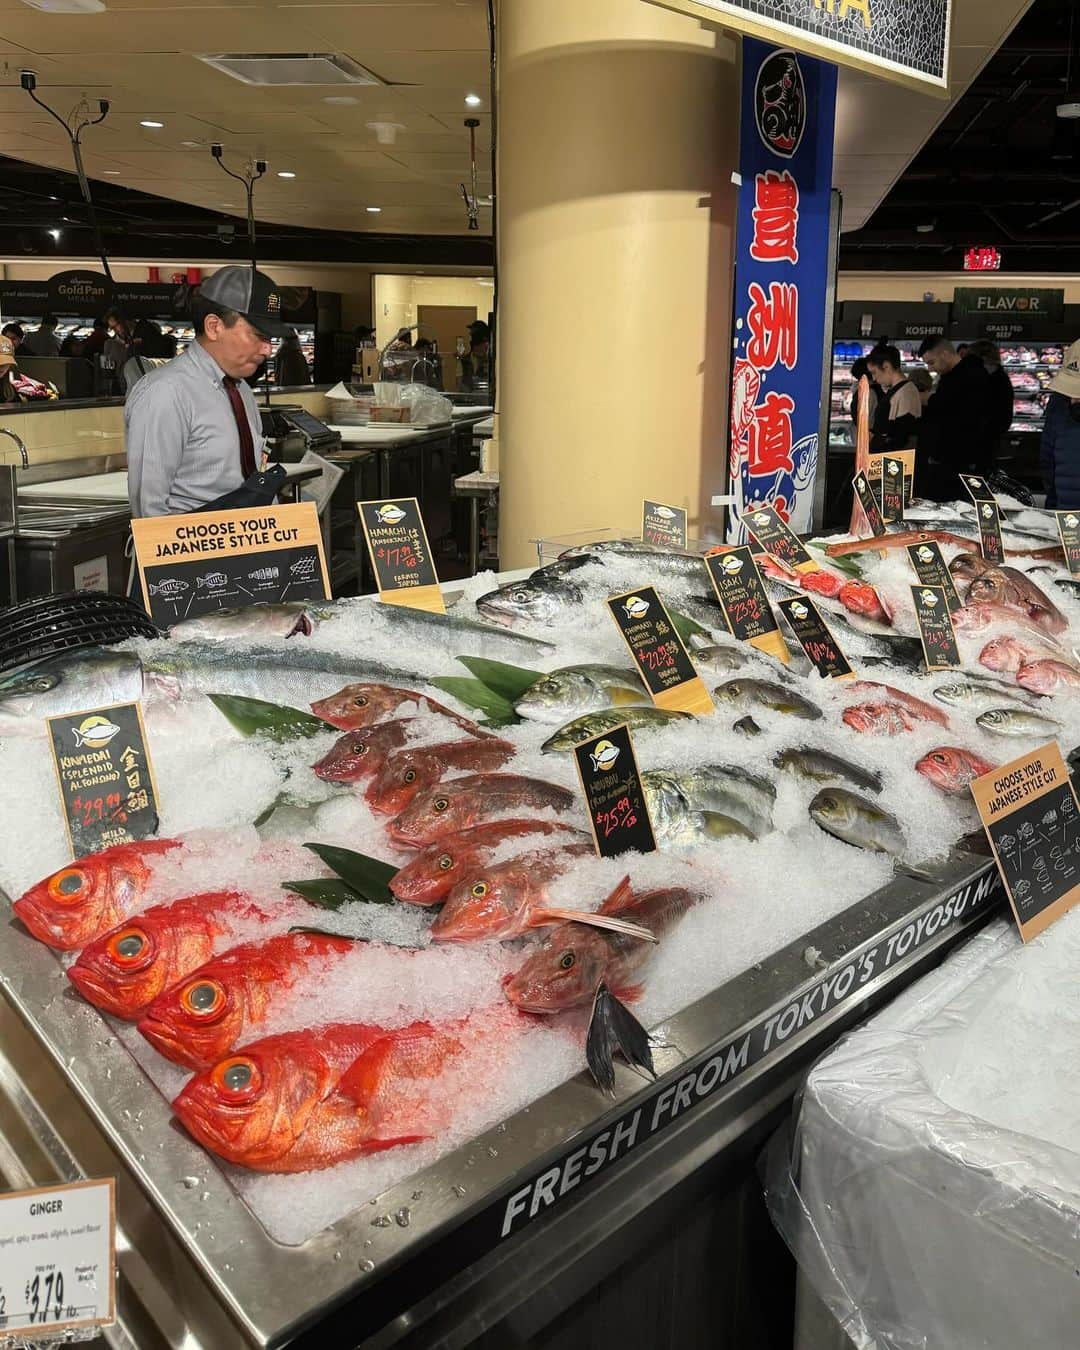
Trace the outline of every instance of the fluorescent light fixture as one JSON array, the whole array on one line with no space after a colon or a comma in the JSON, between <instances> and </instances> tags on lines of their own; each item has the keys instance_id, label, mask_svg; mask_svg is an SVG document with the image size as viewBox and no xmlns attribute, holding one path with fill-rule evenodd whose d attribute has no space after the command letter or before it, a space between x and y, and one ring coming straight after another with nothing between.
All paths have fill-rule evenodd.
<instances>
[{"instance_id":1,"label":"fluorescent light fixture","mask_svg":"<svg viewBox=\"0 0 1080 1350\"><path fill-rule=\"evenodd\" d=\"M289 171L278 171L277 176L284 179L292 179L296 178L295 172Z\"/></svg>"},{"instance_id":2,"label":"fluorescent light fixture","mask_svg":"<svg viewBox=\"0 0 1080 1350\"><path fill-rule=\"evenodd\" d=\"M120 172L119 170L111 169L107 169L102 171L105 176L119 176Z\"/></svg>"},{"instance_id":3,"label":"fluorescent light fixture","mask_svg":"<svg viewBox=\"0 0 1080 1350\"><path fill-rule=\"evenodd\" d=\"M191 140L184 140L180 143L182 147L189 148L198 148L199 142Z\"/></svg>"},{"instance_id":4,"label":"fluorescent light fixture","mask_svg":"<svg viewBox=\"0 0 1080 1350\"><path fill-rule=\"evenodd\" d=\"M164 127L164 123L160 121L151 119L144 119L140 120L140 127L155 129L160 129Z\"/></svg>"},{"instance_id":5,"label":"fluorescent light fixture","mask_svg":"<svg viewBox=\"0 0 1080 1350\"><path fill-rule=\"evenodd\" d=\"M931 222L916 225L916 232L923 234L928 234L933 232L935 228L935 224Z\"/></svg>"},{"instance_id":6,"label":"fluorescent light fixture","mask_svg":"<svg viewBox=\"0 0 1080 1350\"><path fill-rule=\"evenodd\" d=\"M27 5L37 10L49 13L60 13L87 14L105 12L106 6L102 0L23 0Z\"/></svg>"},{"instance_id":7,"label":"fluorescent light fixture","mask_svg":"<svg viewBox=\"0 0 1080 1350\"><path fill-rule=\"evenodd\" d=\"M381 213L382 208L378 206L368 206L365 208L368 213Z\"/></svg>"},{"instance_id":8,"label":"fluorescent light fixture","mask_svg":"<svg viewBox=\"0 0 1080 1350\"><path fill-rule=\"evenodd\" d=\"M474 93L469 93L465 95L465 104L470 107L477 107L481 105L483 100L480 96Z\"/></svg>"},{"instance_id":9,"label":"fluorescent light fixture","mask_svg":"<svg viewBox=\"0 0 1080 1350\"><path fill-rule=\"evenodd\" d=\"M198 59L232 77L250 85L277 86L378 85L382 83L376 75L348 57L338 53L234 53L199 56Z\"/></svg>"},{"instance_id":10,"label":"fluorescent light fixture","mask_svg":"<svg viewBox=\"0 0 1080 1350\"><path fill-rule=\"evenodd\" d=\"M360 100L354 96L344 95L324 96L321 101L329 105L338 106L354 106L358 104Z\"/></svg>"}]
</instances>

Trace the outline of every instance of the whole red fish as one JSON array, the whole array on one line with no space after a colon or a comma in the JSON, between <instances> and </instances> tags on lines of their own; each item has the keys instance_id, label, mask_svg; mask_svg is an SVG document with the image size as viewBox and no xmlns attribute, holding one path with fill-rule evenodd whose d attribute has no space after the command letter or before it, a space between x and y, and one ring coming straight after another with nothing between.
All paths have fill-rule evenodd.
<instances>
[{"instance_id":1,"label":"whole red fish","mask_svg":"<svg viewBox=\"0 0 1080 1350\"><path fill-rule=\"evenodd\" d=\"M430 1137L441 1123L431 1101L431 1090L445 1062L463 1048L457 1036L423 1021L395 1030L360 1024L335 1024L263 1038L193 1077L173 1102L174 1111L190 1134L207 1149L236 1165L263 1172L290 1173L323 1168L366 1154Z\"/></svg>"},{"instance_id":2,"label":"whole red fish","mask_svg":"<svg viewBox=\"0 0 1080 1350\"><path fill-rule=\"evenodd\" d=\"M348 938L310 932L291 932L235 946L204 963L154 999L137 1025L140 1034L165 1057L192 1070L212 1066L235 1046L258 1032L274 999L294 987L298 981L329 971L357 946Z\"/></svg>"},{"instance_id":3,"label":"whole red fish","mask_svg":"<svg viewBox=\"0 0 1080 1350\"><path fill-rule=\"evenodd\" d=\"M331 725L348 731L363 728L394 719L402 708L408 709L406 716L422 709L447 718L472 735L482 736L486 734L478 725L423 694L413 691L376 683L358 682L347 686L335 694L310 705L314 714Z\"/></svg>"},{"instance_id":4,"label":"whole red fish","mask_svg":"<svg viewBox=\"0 0 1080 1350\"><path fill-rule=\"evenodd\" d=\"M888 685L872 681L856 681L848 684L847 689L854 692L872 694L876 696L884 695L888 703L901 706L917 720L932 722L947 728L949 724L948 717L939 709L912 695Z\"/></svg>"},{"instance_id":5,"label":"whole red fish","mask_svg":"<svg viewBox=\"0 0 1080 1350\"><path fill-rule=\"evenodd\" d=\"M89 1002L120 1019L135 1020L166 989L236 939L246 923L270 918L275 911L241 892L223 891L190 896L164 905L150 907L86 946L66 975ZM293 903L285 901L280 912L290 912Z\"/></svg>"},{"instance_id":6,"label":"whole red fish","mask_svg":"<svg viewBox=\"0 0 1080 1350\"><path fill-rule=\"evenodd\" d=\"M952 614L955 630L962 632L980 632L994 625L1007 625L1019 632L1037 639L1047 640L1048 630L1039 627L1030 617L1027 609L985 601L970 600Z\"/></svg>"},{"instance_id":7,"label":"whole red fish","mask_svg":"<svg viewBox=\"0 0 1080 1350\"><path fill-rule=\"evenodd\" d=\"M616 997L629 1001L642 993L638 978L655 953L655 943L570 921L550 930L518 971L504 986L505 997L520 1010L544 1015L591 1004L600 983L605 983ZM601 906L600 913L633 921L659 938L671 929L703 896L681 887L656 889L634 897L625 883Z\"/></svg>"},{"instance_id":8,"label":"whole red fish","mask_svg":"<svg viewBox=\"0 0 1080 1350\"><path fill-rule=\"evenodd\" d=\"M458 883L450 892L431 930L432 940L447 942L468 942L487 939L508 939L521 936L541 921L551 882L564 873L576 858L595 851L589 843L578 843L560 847L533 850L481 870Z\"/></svg>"},{"instance_id":9,"label":"whole red fish","mask_svg":"<svg viewBox=\"0 0 1080 1350\"><path fill-rule=\"evenodd\" d=\"M515 749L510 742L493 737L467 739L402 750L392 753L367 789L364 797L374 812L396 816L422 791L432 787L443 779L448 772L465 770L477 773L497 770L514 757Z\"/></svg>"},{"instance_id":10,"label":"whole red fish","mask_svg":"<svg viewBox=\"0 0 1080 1350\"><path fill-rule=\"evenodd\" d=\"M1018 638L1004 636L994 639L985 645L979 655L979 662L987 668L999 672L1018 672L1023 665L1049 659L1054 661L1059 655L1045 646L1037 646Z\"/></svg>"},{"instance_id":11,"label":"whole red fish","mask_svg":"<svg viewBox=\"0 0 1080 1350\"><path fill-rule=\"evenodd\" d=\"M952 532L933 530L929 531L907 531L887 534L882 536L838 542L827 546L824 552L832 558L865 551L877 551L905 547L915 544L934 541L956 545L964 551L970 550L972 540ZM1006 555L1051 560L1064 560L1063 550L1058 546L1048 546L1035 549L1005 549Z\"/></svg>"},{"instance_id":12,"label":"whole red fish","mask_svg":"<svg viewBox=\"0 0 1080 1350\"><path fill-rule=\"evenodd\" d=\"M864 582L852 580L845 583L837 593L837 598L846 609L861 616L891 626L893 620L882 604L879 594L874 587Z\"/></svg>"},{"instance_id":13,"label":"whole red fish","mask_svg":"<svg viewBox=\"0 0 1080 1350\"><path fill-rule=\"evenodd\" d=\"M1063 661L1051 659L1041 659L1021 665L1016 675L1016 682L1022 688L1036 694L1049 695L1063 688L1080 688L1080 672Z\"/></svg>"},{"instance_id":14,"label":"whole red fish","mask_svg":"<svg viewBox=\"0 0 1080 1350\"><path fill-rule=\"evenodd\" d=\"M473 827L443 837L425 849L391 879L388 886L398 900L419 905L433 905L442 900L463 877L482 867L505 840L553 836L559 840L587 841L588 834L559 823L539 820L507 819Z\"/></svg>"},{"instance_id":15,"label":"whole red fish","mask_svg":"<svg viewBox=\"0 0 1080 1350\"><path fill-rule=\"evenodd\" d=\"M770 578L795 590L805 590L831 598L837 596L845 580L840 576L821 568L796 573L784 568L768 553L755 552L755 561L762 572Z\"/></svg>"},{"instance_id":16,"label":"whole red fish","mask_svg":"<svg viewBox=\"0 0 1080 1350\"><path fill-rule=\"evenodd\" d=\"M575 802L575 795L566 789L544 781L507 774L478 774L460 778L436 786L417 796L389 827L390 836L398 843L415 848L426 846L445 836L501 817L520 816L523 809L549 808L558 811L568 810Z\"/></svg>"},{"instance_id":17,"label":"whole red fish","mask_svg":"<svg viewBox=\"0 0 1080 1350\"><path fill-rule=\"evenodd\" d=\"M842 721L857 732L878 735L894 736L914 730L923 720L898 703L870 703L852 706L845 709L842 715Z\"/></svg>"},{"instance_id":18,"label":"whole red fish","mask_svg":"<svg viewBox=\"0 0 1080 1350\"><path fill-rule=\"evenodd\" d=\"M962 793L973 779L991 771L998 766L961 747L939 747L927 753L915 766L917 771L942 791L951 794Z\"/></svg>"},{"instance_id":19,"label":"whole red fish","mask_svg":"<svg viewBox=\"0 0 1080 1350\"><path fill-rule=\"evenodd\" d=\"M74 950L117 925L147 897L155 859L180 846L179 840L165 839L121 844L77 860L38 882L13 903L14 912L32 934L41 941L59 950Z\"/></svg>"},{"instance_id":20,"label":"whole red fish","mask_svg":"<svg viewBox=\"0 0 1080 1350\"><path fill-rule=\"evenodd\" d=\"M315 774L324 781L341 782L358 782L379 772L393 752L406 744L412 719L404 718L345 733L326 755L312 766Z\"/></svg>"}]
</instances>

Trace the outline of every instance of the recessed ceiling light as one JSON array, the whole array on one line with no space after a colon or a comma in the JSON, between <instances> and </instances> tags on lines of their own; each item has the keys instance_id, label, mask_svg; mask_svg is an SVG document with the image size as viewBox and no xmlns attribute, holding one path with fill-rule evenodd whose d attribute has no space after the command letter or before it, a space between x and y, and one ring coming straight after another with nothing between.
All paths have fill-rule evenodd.
<instances>
[{"instance_id":1,"label":"recessed ceiling light","mask_svg":"<svg viewBox=\"0 0 1080 1350\"><path fill-rule=\"evenodd\" d=\"M367 206L365 210L369 213L380 213L382 208L377 206Z\"/></svg>"},{"instance_id":2,"label":"recessed ceiling light","mask_svg":"<svg viewBox=\"0 0 1080 1350\"><path fill-rule=\"evenodd\" d=\"M180 143L182 147L191 148L198 148L199 142L191 140L184 140Z\"/></svg>"},{"instance_id":3,"label":"recessed ceiling light","mask_svg":"<svg viewBox=\"0 0 1080 1350\"><path fill-rule=\"evenodd\" d=\"M102 0L23 0L29 6L38 10L51 13L77 13L82 14L103 12L106 7Z\"/></svg>"},{"instance_id":4,"label":"recessed ceiling light","mask_svg":"<svg viewBox=\"0 0 1080 1350\"><path fill-rule=\"evenodd\" d=\"M48 230L48 232L55 242L59 243L61 236L61 231L55 228Z\"/></svg>"},{"instance_id":5,"label":"recessed ceiling light","mask_svg":"<svg viewBox=\"0 0 1080 1350\"><path fill-rule=\"evenodd\" d=\"M140 120L140 125L145 128L160 129L164 127L164 123L160 121L149 119Z\"/></svg>"},{"instance_id":6,"label":"recessed ceiling light","mask_svg":"<svg viewBox=\"0 0 1080 1350\"><path fill-rule=\"evenodd\" d=\"M296 176L295 172L289 171L278 171L277 175L279 178L290 179L294 179Z\"/></svg>"},{"instance_id":7,"label":"recessed ceiling light","mask_svg":"<svg viewBox=\"0 0 1080 1350\"><path fill-rule=\"evenodd\" d=\"M470 107L477 107L481 105L483 100L479 95L473 93L465 94L465 104Z\"/></svg>"},{"instance_id":8,"label":"recessed ceiling light","mask_svg":"<svg viewBox=\"0 0 1080 1350\"><path fill-rule=\"evenodd\" d=\"M356 97L344 95L336 95L334 96L327 96L320 100L329 105L338 106L355 106L360 102Z\"/></svg>"},{"instance_id":9,"label":"recessed ceiling light","mask_svg":"<svg viewBox=\"0 0 1080 1350\"><path fill-rule=\"evenodd\" d=\"M107 170L103 170L103 174L107 176L118 176L121 171L113 169L109 169Z\"/></svg>"},{"instance_id":10,"label":"recessed ceiling light","mask_svg":"<svg viewBox=\"0 0 1080 1350\"><path fill-rule=\"evenodd\" d=\"M935 227L934 223L924 223L916 225L916 232L923 234L933 233Z\"/></svg>"}]
</instances>

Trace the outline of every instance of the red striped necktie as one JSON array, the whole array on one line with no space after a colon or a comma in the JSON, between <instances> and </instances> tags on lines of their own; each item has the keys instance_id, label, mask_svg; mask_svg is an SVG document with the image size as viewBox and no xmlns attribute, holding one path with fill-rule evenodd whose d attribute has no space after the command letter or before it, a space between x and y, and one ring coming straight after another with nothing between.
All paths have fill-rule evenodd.
<instances>
[{"instance_id":1,"label":"red striped necktie","mask_svg":"<svg viewBox=\"0 0 1080 1350\"><path fill-rule=\"evenodd\" d=\"M245 480L256 472L255 452L251 425L239 390L238 383L234 378L226 375L222 380L231 405L238 429L241 466Z\"/></svg>"}]
</instances>

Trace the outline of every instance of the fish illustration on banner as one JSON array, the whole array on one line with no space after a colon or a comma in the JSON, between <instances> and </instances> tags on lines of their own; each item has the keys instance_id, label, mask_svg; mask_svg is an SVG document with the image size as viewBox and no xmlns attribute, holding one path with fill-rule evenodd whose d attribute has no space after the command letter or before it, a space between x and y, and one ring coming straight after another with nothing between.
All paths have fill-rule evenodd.
<instances>
[{"instance_id":1,"label":"fish illustration on banner","mask_svg":"<svg viewBox=\"0 0 1080 1350\"><path fill-rule=\"evenodd\" d=\"M819 411L824 342L836 80L835 66L745 37L743 45L739 191L735 278L735 308L730 429L730 490L735 500L728 526L729 542L746 542L743 514L763 505L772 505L797 533L809 530L819 452Z\"/></svg>"}]
</instances>

